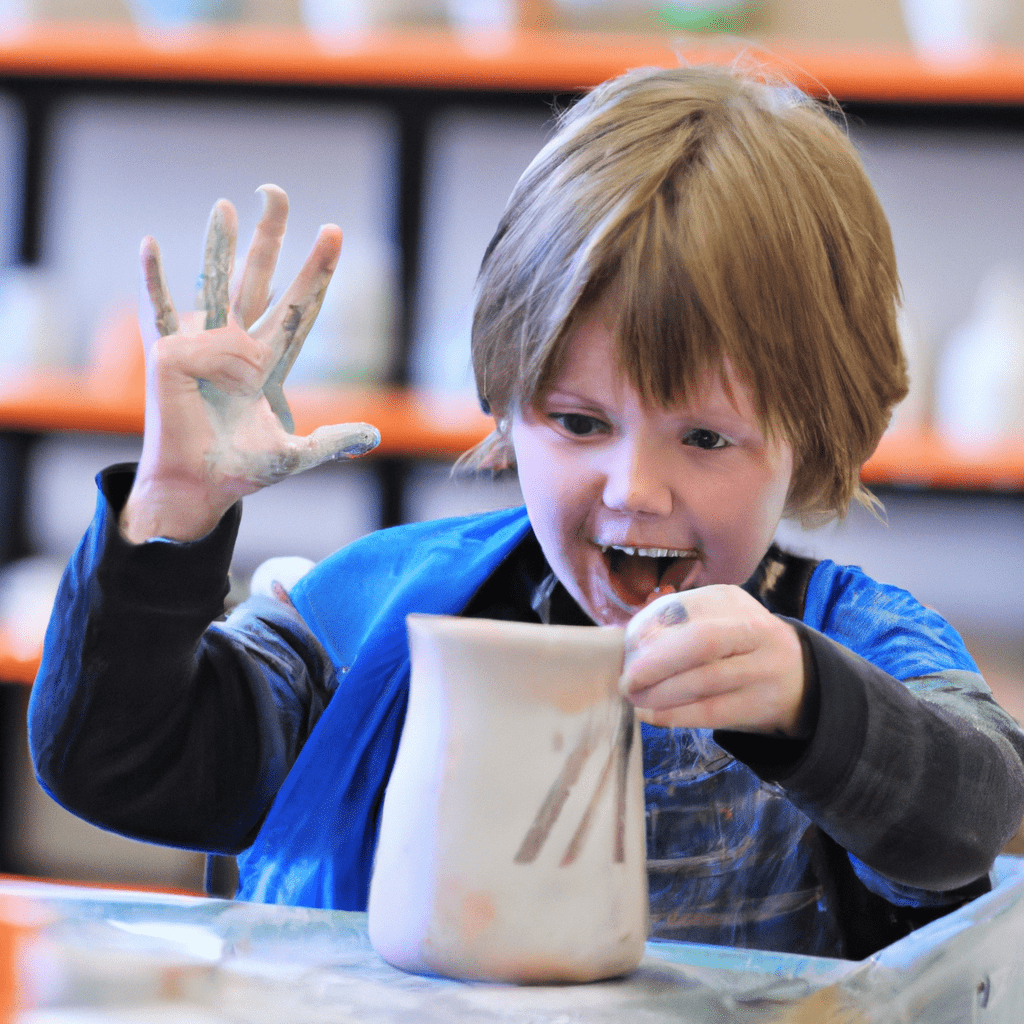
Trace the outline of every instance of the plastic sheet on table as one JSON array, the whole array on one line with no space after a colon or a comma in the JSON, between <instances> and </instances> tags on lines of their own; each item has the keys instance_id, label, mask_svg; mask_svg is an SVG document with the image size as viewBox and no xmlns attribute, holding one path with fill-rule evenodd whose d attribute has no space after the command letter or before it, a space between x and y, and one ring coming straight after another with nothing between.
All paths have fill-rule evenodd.
<instances>
[{"instance_id":1,"label":"plastic sheet on table","mask_svg":"<svg viewBox=\"0 0 1024 1024\"><path fill-rule=\"evenodd\" d=\"M329 1022L451 1024L461 1022L560 1024L735 1022L874 1024L897 1022L953 1024L980 1018L998 1024L1017 1024L1024 1001L1024 978L1013 963L1024 938L1024 860L1002 857L997 863L994 891L860 962L671 942L649 942L641 966L627 977L587 985L521 986L468 983L404 973L385 964L368 943L365 914L13 881L0 882L0 896L23 898L44 921L22 955L23 991L28 1005L18 1017L19 1024L159 1024L187 1020L192 1024L316 1024Z\"/></svg>"}]
</instances>

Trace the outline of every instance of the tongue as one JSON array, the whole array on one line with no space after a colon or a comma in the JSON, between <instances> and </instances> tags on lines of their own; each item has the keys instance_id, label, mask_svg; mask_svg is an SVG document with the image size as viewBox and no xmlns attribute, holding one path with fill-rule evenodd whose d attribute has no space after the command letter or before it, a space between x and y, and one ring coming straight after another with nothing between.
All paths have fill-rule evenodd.
<instances>
[{"instance_id":1,"label":"tongue","mask_svg":"<svg viewBox=\"0 0 1024 1024\"><path fill-rule=\"evenodd\" d=\"M610 580L619 598L628 605L639 607L646 604L653 591L657 588L659 583L657 559L643 556L622 554L619 559L619 563L609 574Z\"/></svg>"}]
</instances>

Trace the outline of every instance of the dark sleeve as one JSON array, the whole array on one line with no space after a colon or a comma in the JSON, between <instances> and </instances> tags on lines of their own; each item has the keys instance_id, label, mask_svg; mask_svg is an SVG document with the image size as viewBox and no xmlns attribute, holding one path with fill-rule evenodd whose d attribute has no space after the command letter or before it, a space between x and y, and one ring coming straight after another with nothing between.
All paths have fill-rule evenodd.
<instances>
[{"instance_id":1,"label":"dark sleeve","mask_svg":"<svg viewBox=\"0 0 1024 1024\"><path fill-rule=\"evenodd\" d=\"M29 706L29 743L36 772L44 788L63 806L97 825L141 840L223 853L235 853L249 845L274 796L334 688L334 673L326 654L292 607L266 597L245 603L227 622L217 623L228 588L228 569L241 512L235 505L210 534L194 542L130 544L119 535L117 519L133 480L132 467L118 466L101 473L96 517L65 570L46 637L43 658Z\"/></svg>"},{"instance_id":2,"label":"dark sleeve","mask_svg":"<svg viewBox=\"0 0 1024 1024\"><path fill-rule=\"evenodd\" d=\"M897 902L921 901L925 891L948 892L967 886L986 874L1024 815L1024 733L996 703L978 673L952 669L903 683L802 622L791 620L812 660L818 687L819 709L810 741L780 746L774 739L729 732L716 733L717 742L767 781L782 785L790 799L852 857L857 875L871 890Z\"/></svg>"}]
</instances>

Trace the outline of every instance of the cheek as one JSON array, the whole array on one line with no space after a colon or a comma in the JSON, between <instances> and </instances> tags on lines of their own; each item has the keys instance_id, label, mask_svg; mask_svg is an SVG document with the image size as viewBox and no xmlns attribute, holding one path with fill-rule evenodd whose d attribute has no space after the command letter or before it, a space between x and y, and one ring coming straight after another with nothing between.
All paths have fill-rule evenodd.
<instances>
[{"instance_id":1,"label":"cheek","mask_svg":"<svg viewBox=\"0 0 1024 1024\"><path fill-rule=\"evenodd\" d=\"M531 497L535 491L538 483L538 467L543 460L539 450L539 445L532 431L517 421L513 421L511 436L519 485L528 506L531 504Z\"/></svg>"},{"instance_id":2,"label":"cheek","mask_svg":"<svg viewBox=\"0 0 1024 1024\"><path fill-rule=\"evenodd\" d=\"M516 456L520 488L534 531L551 566L558 572L570 557L571 540L579 533L579 517L586 504L580 497L575 483L581 474L559 457L557 446L546 443L545 432L514 421L511 434Z\"/></svg>"},{"instance_id":3,"label":"cheek","mask_svg":"<svg viewBox=\"0 0 1024 1024\"><path fill-rule=\"evenodd\" d=\"M714 567L713 572L717 582L742 582L753 571L771 543L785 508L790 486L791 458L783 455L769 467L761 465L747 467L747 471L736 476L715 496L715 500L704 508L704 538Z\"/></svg>"},{"instance_id":4,"label":"cheek","mask_svg":"<svg viewBox=\"0 0 1024 1024\"><path fill-rule=\"evenodd\" d=\"M775 520L772 527L773 532L784 512L788 501L793 482L794 460L792 450L787 444L777 456L777 462L769 489L770 495L769 501L775 514Z\"/></svg>"},{"instance_id":5,"label":"cheek","mask_svg":"<svg viewBox=\"0 0 1024 1024\"><path fill-rule=\"evenodd\" d=\"M774 536L784 512L790 489L792 476L792 456L787 450L777 457L771 471L764 476L760 483L758 498L755 504L760 513L751 524L751 528L757 532L759 541L763 541L766 546Z\"/></svg>"},{"instance_id":6,"label":"cheek","mask_svg":"<svg viewBox=\"0 0 1024 1024\"><path fill-rule=\"evenodd\" d=\"M511 435L515 454L519 484L530 518L538 537L550 533L549 524L556 518L557 498L551 483L553 475L550 470L551 458L535 429L514 420Z\"/></svg>"}]
</instances>

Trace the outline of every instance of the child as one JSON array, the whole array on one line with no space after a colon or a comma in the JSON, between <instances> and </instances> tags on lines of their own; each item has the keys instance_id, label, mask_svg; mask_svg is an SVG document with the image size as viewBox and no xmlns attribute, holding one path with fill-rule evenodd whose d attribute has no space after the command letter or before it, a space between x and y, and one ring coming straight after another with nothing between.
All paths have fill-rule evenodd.
<instances>
[{"instance_id":1,"label":"child","mask_svg":"<svg viewBox=\"0 0 1024 1024\"><path fill-rule=\"evenodd\" d=\"M319 460L373 445L372 428L350 425L295 439L280 387L336 261L341 235L329 226L278 308L246 334L265 306L286 210L283 193L271 188L230 315L226 295L235 229L229 204L215 207L207 260L206 325L179 326L150 240L142 262L161 337L151 339L145 440L140 465L104 471L96 518L64 576L30 710L31 748L42 784L61 802L97 824L146 840L238 855L241 899L364 909L383 794L403 721L409 672L404 616L414 611L578 624L627 624L629 649L621 687L642 713L653 936L859 958L988 889L987 870L1024 814L1024 735L996 704L953 628L905 593L850 568L786 555L771 543L781 516L844 516L852 498L871 504L858 476L907 386L895 323L898 282L888 224L850 143L816 102L722 69L633 71L601 86L573 107L517 185L481 267L472 339L477 388L497 428L468 460L477 466L517 466L526 508L377 532L328 558L278 600L254 597L219 624L241 495Z\"/></svg>"}]
</instances>

